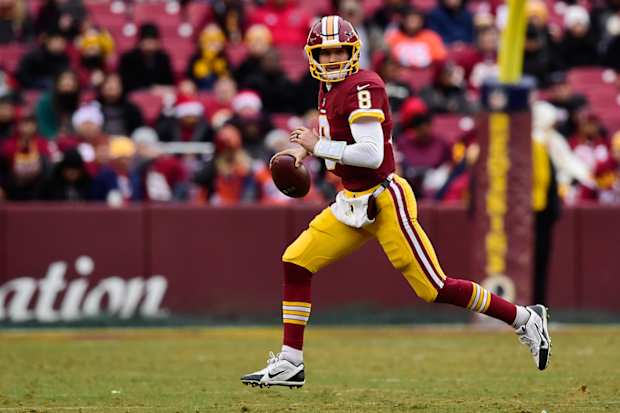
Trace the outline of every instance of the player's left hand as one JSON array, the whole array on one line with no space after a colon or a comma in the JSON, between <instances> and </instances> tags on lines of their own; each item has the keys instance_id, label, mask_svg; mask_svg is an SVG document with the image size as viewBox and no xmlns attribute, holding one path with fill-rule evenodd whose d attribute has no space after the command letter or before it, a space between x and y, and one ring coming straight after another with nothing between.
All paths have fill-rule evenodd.
<instances>
[{"instance_id":1,"label":"player's left hand","mask_svg":"<svg viewBox=\"0 0 620 413\"><path fill-rule=\"evenodd\" d=\"M296 143L300 145L310 153L313 153L314 148L319 139L320 139L316 130L311 130L305 127L299 127L291 132L289 138L290 142Z\"/></svg>"}]
</instances>

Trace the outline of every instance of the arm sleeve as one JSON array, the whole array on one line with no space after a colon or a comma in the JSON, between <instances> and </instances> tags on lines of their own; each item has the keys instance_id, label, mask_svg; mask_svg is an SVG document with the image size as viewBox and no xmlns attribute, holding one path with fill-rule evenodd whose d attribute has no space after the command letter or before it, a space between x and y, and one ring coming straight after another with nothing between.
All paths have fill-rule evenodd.
<instances>
[{"instance_id":1,"label":"arm sleeve","mask_svg":"<svg viewBox=\"0 0 620 413\"><path fill-rule=\"evenodd\" d=\"M377 120L367 120L351 123L350 127L352 135L356 142L346 146L343 153L341 163L347 165L375 169L379 168L383 161L384 155L384 138L381 123Z\"/></svg>"}]
</instances>

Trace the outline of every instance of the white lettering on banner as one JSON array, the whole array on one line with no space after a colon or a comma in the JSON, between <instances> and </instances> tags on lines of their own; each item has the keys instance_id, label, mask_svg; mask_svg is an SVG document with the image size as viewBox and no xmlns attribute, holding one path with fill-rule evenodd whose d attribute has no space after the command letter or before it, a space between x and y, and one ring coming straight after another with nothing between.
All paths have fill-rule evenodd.
<instances>
[{"instance_id":1,"label":"white lettering on banner","mask_svg":"<svg viewBox=\"0 0 620 413\"><path fill-rule=\"evenodd\" d=\"M108 315L126 319L139 315L146 318L163 317L168 313L161 308L168 284L166 278L158 274L147 279L140 277L126 279L116 276L104 278L96 285L90 287L87 277L94 271L94 262L89 256L80 256L75 263L75 270L81 277L68 282L64 279L67 272L67 263L60 261L54 262L50 265L44 278L40 279L27 277L15 278L0 286L0 319L15 322L35 321L42 322L75 321L90 317ZM55 308L54 304L61 295L59 308ZM102 308L105 302L106 308Z\"/></svg>"}]
</instances>

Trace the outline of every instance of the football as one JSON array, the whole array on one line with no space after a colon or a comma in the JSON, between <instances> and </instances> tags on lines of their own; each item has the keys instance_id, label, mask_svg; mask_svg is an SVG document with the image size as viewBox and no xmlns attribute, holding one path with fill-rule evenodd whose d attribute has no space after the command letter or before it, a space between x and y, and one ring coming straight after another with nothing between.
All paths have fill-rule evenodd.
<instances>
[{"instance_id":1,"label":"football","mask_svg":"<svg viewBox=\"0 0 620 413\"><path fill-rule=\"evenodd\" d=\"M295 158L291 155L284 154L276 157L271 164L271 172L273 180L276 186L281 192L290 197L297 198L305 196L308 192L310 188L311 179L307 170L303 164L298 167L295 166Z\"/></svg>"}]
</instances>

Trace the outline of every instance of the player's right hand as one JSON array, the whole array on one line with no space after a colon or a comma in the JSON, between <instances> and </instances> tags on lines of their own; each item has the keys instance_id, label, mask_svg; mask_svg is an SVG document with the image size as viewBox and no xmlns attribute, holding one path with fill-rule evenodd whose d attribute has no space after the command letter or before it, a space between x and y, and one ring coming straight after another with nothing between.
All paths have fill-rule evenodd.
<instances>
[{"instance_id":1,"label":"player's right hand","mask_svg":"<svg viewBox=\"0 0 620 413\"><path fill-rule=\"evenodd\" d=\"M295 165L296 167L300 166L302 162L309 154L307 150L302 147L294 148L286 149L275 154L270 160L270 168L272 163L275 158L281 155L285 155L285 154L293 156L295 159Z\"/></svg>"}]
</instances>

